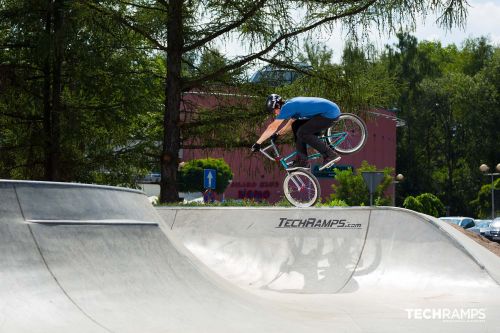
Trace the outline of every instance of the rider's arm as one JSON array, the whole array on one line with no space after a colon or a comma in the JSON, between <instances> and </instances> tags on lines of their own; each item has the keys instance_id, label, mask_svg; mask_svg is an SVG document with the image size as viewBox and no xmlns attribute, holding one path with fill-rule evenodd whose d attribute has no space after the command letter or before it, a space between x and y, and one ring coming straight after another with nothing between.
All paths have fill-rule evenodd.
<instances>
[{"instance_id":1,"label":"rider's arm","mask_svg":"<svg viewBox=\"0 0 500 333\"><path fill-rule=\"evenodd\" d=\"M280 136L285 134L291 131L293 122L296 120L294 119L290 119L285 126L284 126L277 132Z\"/></svg>"},{"instance_id":2,"label":"rider's arm","mask_svg":"<svg viewBox=\"0 0 500 333\"><path fill-rule=\"evenodd\" d=\"M273 135L278 129L281 124L284 120L280 119L276 119L270 124L269 125L257 141L257 144L260 144L265 141Z\"/></svg>"}]
</instances>

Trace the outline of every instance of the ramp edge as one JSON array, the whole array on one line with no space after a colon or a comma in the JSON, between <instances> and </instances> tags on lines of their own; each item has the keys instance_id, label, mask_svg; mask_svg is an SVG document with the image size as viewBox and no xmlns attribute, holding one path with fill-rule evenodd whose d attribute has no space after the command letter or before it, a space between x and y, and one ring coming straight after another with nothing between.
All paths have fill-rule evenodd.
<instances>
[{"instance_id":1,"label":"ramp edge","mask_svg":"<svg viewBox=\"0 0 500 333\"><path fill-rule=\"evenodd\" d=\"M119 220L121 219L115 220L32 220L26 220L26 222L30 224L55 225L104 225L131 226L144 225L155 226L159 226L158 222L149 221L129 220Z\"/></svg>"},{"instance_id":2,"label":"ramp edge","mask_svg":"<svg viewBox=\"0 0 500 333\"><path fill-rule=\"evenodd\" d=\"M376 209L387 210L391 210L404 212L417 217L428 223L434 227L445 236L460 250L468 256L500 286L500 259L496 255L465 235L464 234L436 218L425 214L399 207L380 207Z\"/></svg>"}]
</instances>

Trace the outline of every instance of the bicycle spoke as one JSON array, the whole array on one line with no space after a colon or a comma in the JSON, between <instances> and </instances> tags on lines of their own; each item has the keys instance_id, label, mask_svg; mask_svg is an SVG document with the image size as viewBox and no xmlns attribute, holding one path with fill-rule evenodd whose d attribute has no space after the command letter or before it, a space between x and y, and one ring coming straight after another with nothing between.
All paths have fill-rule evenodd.
<instances>
[{"instance_id":1,"label":"bicycle spoke","mask_svg":"<svg viewBox=\"0 0 500 333\"><path fill-rule=\"evenodd\" d=\"M300 192L303 187L303 183L299 177L295 175L294 174L291 178L291 180L294 184L295 186L295 188L294 192Z\"/></svg>"},{"instance_id":2,"label":"bicycle spoke","mask_svg":"<svg viewBox=\"0 0 500 333\"><path fill-rule=\"evenodd\" d=\"M362 148L366 141L366 126L360 118L351 114L343 114L336 124L329 128L327 132L331 145L338 151L342 153L352 153ZM340 140L336 140L336 136L340 134L344 137Z\"/></svg>"},{"instance_id":3,"label":"bicycle spoke","mask_svg":"<svg viewBox=\"0 0 500 333\"><path fill-rule=\"evenodd\" d=\"M297 191L299 191L301 187L300 183L299 185L296 179L296 177L291 177L291 181L293 182L297 189Z\"/></svg>"},{"instance_id":4,"label":"bicycle spoke","mask_svg":"<svg viewBox=\"0 0 500 333\"><path fill-rule=\"evenodd\" d=\"M307 172L303 172L299 171L291 174L286 178L284 183L285 195L290 202L296 206L301 207L307 207L313 205L316 201L319 196L319 186L315 182L315 178Z\"/></svg>"}]
</instances>

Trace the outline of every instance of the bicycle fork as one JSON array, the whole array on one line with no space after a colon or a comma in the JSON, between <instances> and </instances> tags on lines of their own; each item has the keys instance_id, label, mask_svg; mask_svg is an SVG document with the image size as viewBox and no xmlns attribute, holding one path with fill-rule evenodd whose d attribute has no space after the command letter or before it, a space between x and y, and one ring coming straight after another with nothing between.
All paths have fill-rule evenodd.
<instances>
[{"instance_id":1,"label":"bicycle fork","mask_svg":"<svg viewBox=\"0 0 500 333\"><path fill-rule=\"evenodd\" d=\"M298 192L299 191L305 188L305 182L299 177L294 177L292 171L292 177L290 178L291 180L297 188Z\"/></svg>"}]
</instances>

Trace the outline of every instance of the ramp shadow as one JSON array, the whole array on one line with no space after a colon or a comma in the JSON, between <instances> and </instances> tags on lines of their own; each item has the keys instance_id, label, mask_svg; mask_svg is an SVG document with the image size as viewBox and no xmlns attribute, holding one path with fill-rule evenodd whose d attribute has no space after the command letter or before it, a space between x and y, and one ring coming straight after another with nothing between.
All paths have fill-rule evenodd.
<instances>
[{"instance_id":1,"label":"ramp shadow","mask_svg":"<svg viewBox=\"0 0 500 333\"><path fill-rule=\"evenodd\" d=\"M370 250L374 252L370 257L370 262L359 262L364 244L364 239L351 240L347 242L344 238L326 237L295 237L287 238L290 254L287 260L283 261L276 276L260 289L284 293L317 294L348 293L354 292L360 288L354 276L355 270L357 275L362 274L368 274L376 268L380 262L381 252L380 245ZM361 271L357 270L361 264Z\"/></svg>"}]
</instances>

